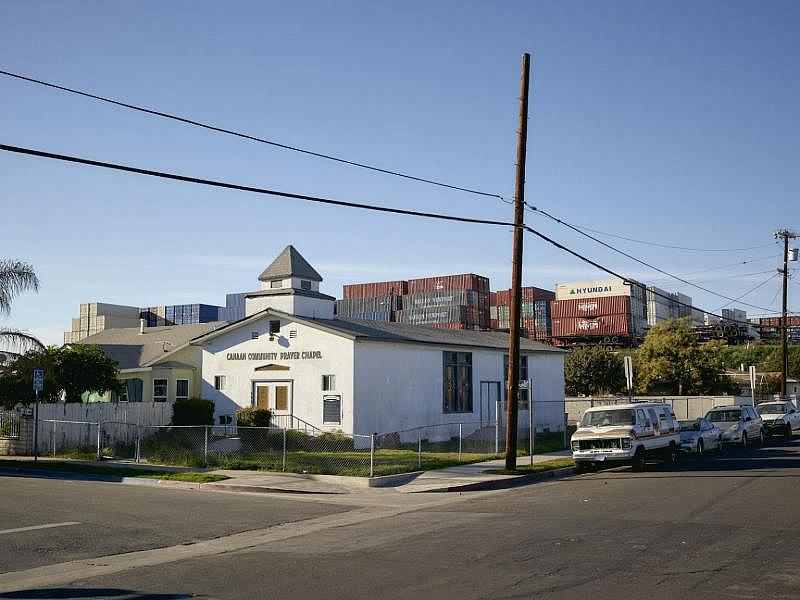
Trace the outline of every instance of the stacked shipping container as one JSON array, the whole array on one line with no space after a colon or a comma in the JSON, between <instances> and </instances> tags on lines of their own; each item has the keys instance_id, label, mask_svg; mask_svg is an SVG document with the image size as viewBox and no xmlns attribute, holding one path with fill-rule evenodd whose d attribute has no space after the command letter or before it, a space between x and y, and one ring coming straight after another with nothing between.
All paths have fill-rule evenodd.
<instances>
[{"instance_id":1,"label":"stacked shipping container","mask_svg":"<svg viewBox=\"0 0 800 600\"><path fill-rule=\"evenodd\" d=\"M212 322L220 320L220 311L224 311L223 307L203 304L188 304L184 305L175 305L148 307L140 310L140 318L144 320L147 327L152 327L172 325L180 325Z\"/></svg>"},{"instance_id":2,"label":"stacked shipping container","mask_svg":"<svg viewBox=\"0 0 800 600\"><path fill-rule=\"evenodd\" d=\"M556 299L551 304L552 332L554 341L561 344L580 343L631 344L642 336L647 326L647 302L644 287L621 279L556 284Z\"/></svg>"},{"instance_id":3,"label":"stacked shipping container","mask_svg":"<svg viewBox=\"0 0 800 600\"><path fill-rule=\"evenodd\" d=\"M402 310L398 311L396 317L398 322L427 325L439 328L454 329L487 330L490 326L490 303L489 278L471 273L408 280L408 294L404 296Z\"/></svg>"},{"instance_id":4,"label":"stacked shipping container","mask_svg":"<svg viewBox=\"0 0 800 600\"><path fill-rule=\"evenodd\" d=\"M521 324L521 335L531 338L543 340L549 340L552 334L551 313L550 302L556 297L553 292L532 286L522 287ZM511 289L492 293L490 300L490 308L491 328L505 330L510 328L510 319Z\"/></svg>"},{"instance_id":5,"label":"stacked shipping container","mask_svg":"<svg viewBox=\"0 0 800 600\"><path fill-rule=\"evenodd\" d=\"M489 329L489 278L473 274L464 274L409 280L402 280L344 285L343 290L344 298L336 302L336 313L338 317L368 320L390 321L454 329Z\"/></svg>"}]
</instances>

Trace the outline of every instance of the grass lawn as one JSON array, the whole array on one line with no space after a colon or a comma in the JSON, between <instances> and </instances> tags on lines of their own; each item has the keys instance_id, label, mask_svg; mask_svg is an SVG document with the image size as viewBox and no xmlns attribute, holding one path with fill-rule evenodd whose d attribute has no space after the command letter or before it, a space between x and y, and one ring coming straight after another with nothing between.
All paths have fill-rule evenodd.
<instances>
[{"instance_id":1,"label":"grass lawn","mask_svg":"<svg viewBox=\"0 0 800 600\"><path fill-rule=\"evenodd\" d=\"M255 453L243 457L239 456L209 455L209 465L215 468L278 471L301 473L346 475L353 476L370 476L370 461L369 450L361 451L326 452L316 451L288 451L284 471L281 452ZM460 460L458 453L422 452L421 462L416 451L400 449L394 450L384 449L375 451L374 473L376 476L402 473L420 470L430 470L494 459L494 454L462 453Z\"/></svg>"},{"instance_id":2,"label":"grass lawn","mask_svg":"<svg viewBox=\"0 0 800 600\"><path fill-rule=\"evenodd\" d=\"M568 467L574 466L574 462L572 458L564 458L543 462L537 463L531 466L530 464L524 465L518 464L517 469L512 471L503 469L493 469L487 470L484 472L492 474L515 475L521 475L541 472Z\"/></svg>"},{"instance_id":3,"label":"grass lawn","mask_svg":"<svg viewBox=\"0 0 800 600\"><path fill-rule=\"evenodd\" d=\"M228 476L201 472L174 472L151 469L128 468L116 466L87 465L78 463L55 461L38 461L0 460L0 468L15 468L34 469L49 471L103 475L119 477L130 477L182 481L198 483L205 483L226 480Z\"/></svg>"}]
</instances>

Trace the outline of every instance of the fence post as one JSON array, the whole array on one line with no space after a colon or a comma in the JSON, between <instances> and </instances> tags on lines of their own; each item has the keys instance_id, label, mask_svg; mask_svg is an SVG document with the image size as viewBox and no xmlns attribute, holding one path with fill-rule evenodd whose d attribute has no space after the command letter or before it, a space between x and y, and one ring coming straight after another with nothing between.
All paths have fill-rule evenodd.
<instances>
[{"instance_id":1,"label":"fence post","mask_svg":"<svg viewBox=\"0 0 800 600\"><path fill-rule=\"evenodd\" d=\"M370 477L374 477L374 469L375 447L375 443L376 433L371 433L370 454Z\"/></svg>"},{"instance_id":2,"label":"fence post","mask_svg":"<svg viewBox=\"0 0 800 600\"><path fill-rule=\"evenodd\" d=\"M529 390L528 407L529 433L529 453L530 465L533 466L534 462L533 454L534 452L534 439L535 433L533 423L533 405L532 390Z\"/></svg>"},{"instance_id":3,"label":"fence post","mask_svg":"<svg viewBox=\"0 0 800 600\"><path fill-rule=\"evenodd\" d=\"M141 433L141 428L137 423L136 428L135 453L135 463L140 463L140 455Z\"/></svg>"},{"instance_id":4,"label":"fence post","mask_svg":"<svg viewBox=\"0 0 800 600\"><path fill-rule=\"evenodd\" d=\"M97 443L96 441L97 446L96 450L97 460L100 461L102 457L101 446L101 422L102 421L98 420L97 425Z\"/></svg>"},{"instance_id":5,"label":"fence post","mask_svg":"<svg viewBox=\"0 0 800 600\"><path fill-rule=\"evenodd\" d=\"M207 467L208 465L208 433L209 427L207 424L204 428L204 466Z\"/></svg>"},{"instance_id":6,"label":"fence post","mask_svg":"<svg viewBox=\"0 0 800 600\"><path fill-rule=\"evenodd\" d=\"M459 434L458 452L458 456L459 462L462 458L462 423L459 423L459 428L458 426Z\"/></svg>"},{"instance_id":7,"label":"fence post","mask_svg":"<svg viewBox=\"0 0 800 600\"><path fill-rule=\"evenodd\" d=\"M285 473L287 464L287 431L284 427L283 432L283 437L282 460L282 469Z\"/></svg>"},{"instance_id":8,"label":"fence post","mask_svg":"<svg viewBox=\"0 0 800 600\"><path fill-rule=\"evenodd\" d=\"M422 470L421 469L422 463L422 459L421 452L422 454L421 437L421 432L422 431L418 430L418 469Z\"/></svg>"},{"instance_id":9,"label":"fence post","mask_svg":"<svg viewBox=\"0 0 800 600\"><path fill-rule=\"evenodd\" d=\"M52 450L53 456L56 456L56 428L57 422L54 418L53 422L52 443Z\"/></svg>"}]
</instances>

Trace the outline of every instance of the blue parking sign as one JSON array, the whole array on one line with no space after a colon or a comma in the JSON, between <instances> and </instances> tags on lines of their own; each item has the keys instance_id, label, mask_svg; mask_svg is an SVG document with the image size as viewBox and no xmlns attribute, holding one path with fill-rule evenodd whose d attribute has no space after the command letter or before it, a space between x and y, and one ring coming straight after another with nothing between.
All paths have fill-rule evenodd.
<instances>
[{"instance_id":1,"label":"blue parking sign","mask_svg":"<svg viewBox=\"0 0 800 600\"><path fill-rule=\"evenodd\" d=\"M35 369L33 373L33 387L34 391L39 392L43 391L44 371L41 369Z\"/></svg>"}]
</instances>

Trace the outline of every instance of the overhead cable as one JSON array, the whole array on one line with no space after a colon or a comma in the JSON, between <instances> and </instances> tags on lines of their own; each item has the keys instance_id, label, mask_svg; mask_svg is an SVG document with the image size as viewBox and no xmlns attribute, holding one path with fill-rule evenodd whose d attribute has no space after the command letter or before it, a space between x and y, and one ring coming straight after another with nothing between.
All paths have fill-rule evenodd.
<instances>
[{"instance_id":1,"label":"overhead cable","mask_svg":"<svg viewBox=\"0 0 800 600\"><path fill-rule=\"evenodd\" d=\"M427 218L460 222L515 227L511 222L473 218L460 216L418 211L346 201L268 189L194 177L160 171L151 170L114 163L105 162L9 145L0 144L0 150L15 153L40 157L155 177L235 190L275 196L324 204Z\"/></svg>"},{"instance_id":2,"label":"overhead cable","mask_svg":"<svg viewBox=\"0 0 800 600\"><path fill-rule=\"evenodd\" d=\"M546 211L531 205L526 205L531 209L566 227L627 258L676 280L705 292L729 301L735 301L734 298L719 293L690 281L651 264L611 245L583 231L577 227L550 214ZM760 306L742 302L741 304L761 310L769 310Z\"/></svg>"},{"instance_id":3,"label":"overhead cable","mask_svg":"<svg viewBox=\"0 0 800 600\"><path fill-rule=\"evenodd\" d=\"M140 112L203 128L209 130L269 145L275 147L364 169L432 185L477 195L505 200L502 195L456 185L412 175L404 172L387 169L291 145L198 121L194 119L173 114L98 95L4 70L0 70L0 74L9 77L92 99Z\"/></svg>"}]
</instances>

